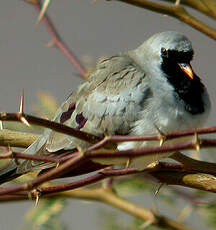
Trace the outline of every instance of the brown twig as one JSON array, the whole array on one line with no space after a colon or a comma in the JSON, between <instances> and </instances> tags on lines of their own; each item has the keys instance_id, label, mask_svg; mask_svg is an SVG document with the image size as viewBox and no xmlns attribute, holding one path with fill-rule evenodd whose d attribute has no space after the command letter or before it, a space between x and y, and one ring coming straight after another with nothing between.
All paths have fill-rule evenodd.
<instances>
[{"instance_id":1,"label":"brown twig","mask_svg":"<svg viewBox=\"0 0 216 230\"><path fill-rule=\"evenodd\" d=\"M169 4L163 4L155 2L153 2L149 0L117 0L119 1L127 3L133 5L143 8L162 14L168 15L172 17L176 18L203 33L215 40L216 40L216 30L201 21L188 13L184 7L180 4L181 5Z\"/></svg>"},{"instance_id":2,"label":"brown twig","mask_svg":"<svg viewBox=\"0 0 216 230\"><path fill-rule=\"evenodd\" d=\"M121 135L105 136L101 141L101 138L89 133L84 132L62 124L56 122L30 115L22 113L22 117L24 117L29 123L33 124L52 129L52 130L69 135L94 144L87 150L89 151L98 149L110 143L115 143L129 141L160 141L161 135L157 134L133 135L127 136L129 135ZM28 147L37 136L32 134L21 133L13 131L1 130L0 133L0 144L4 146L8 146L8 145L16 147ZM192 136L196 134L202 135L203 134L209 134L216 133L216 126L198 129L192 129L177 131L170 133L165 133L163 137L165 141L174 139L182 137ZM10 113L0 112L0 121L16 121L20 122L20 113ZM21 143L20 140L22 138L26 139ZM19 142L16 142L18 138ZM17 146L21 145L23 146Z\"/></svg>"},{"instance_id":3,"label":"brown twig","mask_svg":"<svg viewBox=\"0 0 216 230\"><path fill-rule=\"evenodd\" d=\"M94 143L99 140L102 139L92 134L81 131L65 125L52 121L50 121L46 119L40 118L22 113L23 114L17 113L10 113L0 112L0 120L5 121L20 121L20 117L22 117L27 121L32 124L38 125L41 126L52 129L53 130L62 133L78 138L87 142Z\"/></svg>"},{"instance_id":4,"label":"brown twig","mask_svg":"<svg viewBox=\"0 0 216 230\"><path fill-rule=\"evenodd\" d=\"M0 146L6 146L17 147L26 148L34 142L39 136L40 135L29 133L20 132L16 131L12 131L4 129L2 130L0 130Z\"/></svg>"},{"instance_id":5,"label":"brown twig","mask_svg":"<svg viewBox=\"0 0 216 230\"><path fill-rule=\"evenodd\" d=\"M197 129L192 129L177 131L175 131L171 133L163 133L163 136L161 137L161 134L153 134L133 135L121 135L105 136L104 139L101 140L95 144L88 148L88 151L96 150L110 143L116 143L123 142L128 141L126 142L135 141L158 141L160 142L162 137L163 139L163 143L169 140L176 139L182 137L186 137L195 135L209 134L216 133L216 128L214 125L213 127Z\"/></svg>"},{"instance_id":6,"label":"brown twig","mask_svg":"<svg viewBox=\"0 0 216 230\"><path fill-rule=\"evenodd\" d=\"M214 176L200 173L191 173L190 170L186 171L183 166L172 164L161 163L161 164L151 168L146 169L142 172L135 169L106 169L100 172L86 178L82 179L76 181L71 183L53 186L44 187L40 188L40 194L44 195L62 192L82 187L102 180L109 177L131 175L131 174L147 172L149 173L160 181L166 184L171 184L180 185L193 188L197 188L206 191L212 192L216 192L216 184ZM73 169L73 167L77 167L82 162L83 158L80 156L63 164L56 169L53 169L42 175L28 182L21 184L11 186L7 188L0 188L0 195L7 195L12 193L16 193L22 191L31 191L32 189L37 187L44 182L54 178L58 176L62 173L65 173Z\"/></svg>"},{"instance_id":7,"label":"brown twig","mask_svg":"<svg viewBox=\"0 0 216 230\"><path fill-rule=\"evenodd\" d=\"M98 188L100 189L80 189L71 191L63 192L56 194L49 194L48 197L55 197L72 198L90 200L98 201L104 203L121 210L131 215L141 219L144 221L148 221L155 226L159 226L165 229L169 228L175 230L193 230L190 228L185 226L179 222L172 220L165 216L154 213L149 210L142 207L124 199L120 197L108 189ZM0 199L2 202L8 200L24 200L28 199L28 195L25 191L24 193L20 193L15 195L8 195L0 196Z\"/></svg>"},{"instance_id":8,"label":"brown twig","mask_svg":"<svg viewBox=\"0 0 216 230\"><path fill-rule=\"evenodd\" d=\"M70 190L85 186L102 180L108 177L118 176L122 176L140 173L146 172L153 176L161 182L170 185L179 185L187 187L199 189L215 193L216 191L216 177L212 175L208 174L198 173L191 173L190 171L186 171L181 169L177 169L174 164L174 168L162 166L155 166L155 167L151 169L146 169L142 172L135 169L130 169L108 170L104 170L92 176L70 183L62 185L53 186L45 188L41 188L40 192L43 195L51 194Z\"/></svg>"},{"instance_id":9,"label":"brown twig","mask_svg":"<svg viewBox=\"0 0 216 230\"><path fill-rule=\"evenodd\" d=\"M61 52L65 54L68 59L76 69L81 75L82 77L86 78L87 76L86 71L78 59L74 54L67 46L63 40L60 35L57 31L52 21L46 12L43 16L43 22L47 29L47 30L51 37L52 41L52 45L56 46ZM30 2L33 4L36 11L39 12L41 11L41 4L39 0L34 2L32 1L27 0L25 1Z\"/></svg>"},{"instance_id":10,"label":"brown twig","mask_svg":"<svg viewBox=\"0 0 216 230\"><path fill-rule=\"evenodd\" d=\"M57 157L53 157L41 155L20 153L19 152L9 151L9 152L5 154L1 154L0 156L0 160L3 159L23 159L36 161L47 162L59 163L60 161L61 160Z\"/></svg>"},{"instance_id":11,"label":"brown twig","mask_svg":"<svg viewBox=\"0 0 216 230\"><path fill-rule=\"evenodd\" d=\"M200 0L181 0L180 4L182 5L189 6L189 7L194 9L214 19L216 19L216 2L211 0L204 0L206 1ZM162 1L174 3L176 1L174 0L162 0Z\"/></svg>"},{"instance_id":12,"label":"brown twig","mask_svg":"<svg viewBox=\"0 0 216 230\"><path fill-rule=\"evenodd\" d=\"M179 152L175 152L170 158L172 158L177 161L183 164L185 170L190 170L192 172L206 173L216 175L216 163L207 162L193 159Z\"/></svg>"},{"instance_id":13,"label":"brown twig","mask_svg":"<svg viewBox=\"0 0 216 230\"><path fill-rule=\"evenodd\" d=\"M0 188L0 195L15 193L21 191L30 191L37 187L43 183L48 181L59 176L63 173L66 173L74 168L78 167L80 163L84 161L84 157L83 153L80 153L80 154L73 158L62 164L57 168L52 169L45 173L30 181L23 183L10 186L7 188Z\"/></svg>"},{"instance_id":14,"label":"brown twig","mask_svg":"<svg viewBox=\"0 0 216 230\"><path fill-rule=\"evenodd\" d=\"M154 135L148 135L135 137L134 135L130 140L130 137L117 136L108 138L98 144L89 147L81 157L79 153L60 158L56 157L45 158L47 156L28 156L24 154L16 153L6 157L9 157L38 160L42 161L63 162L59 167L60 168L53 169L41 175L35 179L26 183L19 185L15 185L11 187L1 190L0 194L7 194L19 191L31 190L44 182L57 177L73 169L73 167L78 167L80 163L87 159L111 158L110 159L122 157L125 158L143 156L149 154L158 154L168 152L174 152L179 150L194 149L207 147L216 147L216 140L212 139L202 139L188 140L183 142L171 143L165 143L164 145L156 147L149 147L119 151L111 149L102 150L98 148L112 141L116 142L128 140L132 141L144 139L142 140L158 140L158 134ZM216 171L216 164L194 160L178 153L172 157L183 164L183 168L175 168L180 174L182 170L186 170L185 174L198 173L209 173L215 175ZM28 122L45 126L57 131L63 132L69 135L75 131L72 128L53 122L21 113L15 114L0 113L0 120L14 120L19 121L22 115ZM81 181L74 182L65 186L64 184L64 189L70 189L75 188L103 179L106 177L115 176L111 174L105 174L104 173L94 176L97 178L88 178L85 182ZM184 135L192 135L195 130L188 130L186 131L176 132L172 134L166 134L165 138L174 138L181 137ZM196 133L211 133L215 132L215 127L197 130ZM129 173L138 173L138 171L120 171L117 172L116 176L125 175ZM88 134L84 134L85 139L83 137L83 132L81 132L81 138L86 140L89 138ZM174 168L165 169L170 173L172 172ZM161 168L153 168L154 174L156 170L161 170ZM92 142L95 143L95 137L93 136ZM183 180L182 185L187 186ZM198 185L191 185L192 187L196 187ZM80 138L76 133L76 137ZM110 171L104 171L107 173ZM206 190L210 190L207 187ZM210 188L214 191L214 189Z\"/></svg>"},{"instance_id":15,"label":"brown twig","mask_svg":"<svg viewBox=\"0 0 216 230\"><path fill-rule=\"evenodd\" d=\"M208 174L197 173L179 172L168 172L170 171L164 172L166 171L162 172L151 172L151 175L158 179L161 183L164 183L170 185L179 185L191 188L194 188L209 192L216 193L216 177L212 175Z\"/></svg>"},{"instance_id":16,"label":"brown twig","mask_svg":"<svg viewBox=\"0 0 216 230\"><path fill-rule=\"evenodd\" d=\"M156 154L170 153L178 151L194 149L196 150L196 147L197 143L192 140L185 140L187 141L178 142L174 144L172 143L168 143L161 146L155 147L145 147L136 149L120 150L121 151L115 150L100 150L89 152L87 149L86 153L86 157L91 159L110 158L119 158L138 157L148 155ZM200 142L199 145L200 148L211 148L216 147L216 139L199 139Z\"/></svg>"}]
</instances>

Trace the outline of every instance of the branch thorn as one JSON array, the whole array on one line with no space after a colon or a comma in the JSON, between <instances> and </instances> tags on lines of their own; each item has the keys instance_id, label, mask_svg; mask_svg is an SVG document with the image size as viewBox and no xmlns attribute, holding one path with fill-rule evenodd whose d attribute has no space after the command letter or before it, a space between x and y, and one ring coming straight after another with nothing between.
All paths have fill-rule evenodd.
<instances>
[{"instance_id":1,"label":"branch thorn","mask_svg":"<svg viewBox=\"0 0 216 230\"><path fill-rule=\"evenodd\" d=\"M46 44L45 47L47 48L51 48L56 46L56 41L54 40L52 40Z\"/></svg>"},{"instance_id":2,"label":"branch thorn","mask_svg":"<svg viewBox=\"0 0 216 230\"><path fill-rule=\"evenodd\" d=\"M26 126L29 127L31 126L24 116L23 117L24 111L24 90L22 90L21 98L20 99L20 103L18 115L21 122L22 123Z\"/></svg>"},{"instance_id":3,"label":"branch thorn","mask_svg":"<svg viewBox=\"0 0 216 230\"><path fill-rule=\"evenodd\" d=\"M22 90L22 92L20 100L19 110L19 114L23 114L24 108L24 90Z\"/></svg>"},{"instance_id":4,"label":"branch thorn","mask_svg":"<svg viewBox=\"0 0 216 230\"><path fill-rule=\"evenodd\" d=\"M200 142L198 136L198 135L196 132L194 136L195 138L195 148L197 152L200 152Z\"/></svg>"},{"instance_id":5,"label":"branch thorn","mask_svg":"<svg viewBox=\"0 0 216 230\"><path fill-rule=\"evenodd\" d=\"M129 158L126 163L125 168L128 169L129 168L131 163L131 159Z\"/></svg>"},{"instance_id":6,"label":"branch thorn","mask_svg":"<svg viewBox=\"0 0 216 230\"><path fill-rule=\"evenodd\" d=\"M166 134L161 131L156 125L154 125L158 132L159 146L161 147L166 140Z\"/></svg>"},{"instance_id":7,"label":"branch thorn","mask_svg":"<svg viewBox=\"0 0 216 230\"><path fill-rule=\"evenodd\" d=\"M165 183L160 183L154 194L154 196L156 196L160 193L159 192L163 186L164 184Z\"/></svg>"},{"instance_id":8,"label":"branch thorn","mask_svg":"<svg viewBox=\"0 0 216 230\"><path fill-rule=\"evenodd\" d=\"M39 190L40 189L34 189L28 193L29 198L32 199L33 199L34 196L35 198L35 205L34 206L36 207L38 205L41 193Z\"/></svg>"},{"instance_id":9,"label":"branch thorn","mask_svg":"<svg viewBox=\"0 0 216 230\"><path fill-rule=\"evenodd\" d=\"M154 223L154 220L150 219L146 221L145 221L142 225L137 228L140 230L142 230L147 228L152 224Z\"/></svg>"},{"instance_id":10,"label":"branch thorn","mask_svg":"<svg viewBox=\"0 0 216 230\"><path fill-rule=\"evenodd\" d=\"M85 155L85 150L80 146L76 146L77 149L79 154L83 156Z\"/></svg>"},{"instance_id":11,"label":"branch thorn","mask_svg":"<svg viewBox=\"0 0 216 230\"><path fill-rule=\"evenodd\" d=\"M37 24L38 25L40 23L44 16L51 1L49 0L44 0L44 2L42 6L41 10L38 17L36 25Z\"/></svg>"},{"instance_id":12,"label":"branch thorn","mask_svg":"<svg viewBox=\"0 0 216 230\"><path fill-rule=\"evenodd\" d=\"M35 207L38 205L40 196L40 194L37 190L35 197L36 195L35 203Z\"/></svg>"},{"instance_id":13,"label":"branch thorn","mask_svg":"<svg viewBox=\"0 0 216 230\"><path fill-rule=\"evenodd\" d=\"M3 122L4 121L0 120L0 130L3 130L4 129Z\"/></svg>"},{"instance_id":14,"label":"branch thorn","mask_svg":"<svg viewBox=\"0 0 216 230\"><path fill-rule=\"evenodd\" d=\"M30 127L31 127L31 126L28 121L27 121L25 117L21 116L20 118L21 124L22 122L25 126Z\"/></svg>"},{"instance_id":15,"label":"branch thorn","mask_svg":"<svg viewBox=\"0 0 216 230\"><path fill-rule=\"evenodd\" d=\"M182 0L176 0L175 5L175 6L179 6L181 1Z\"/></svg>"}]
</instances>

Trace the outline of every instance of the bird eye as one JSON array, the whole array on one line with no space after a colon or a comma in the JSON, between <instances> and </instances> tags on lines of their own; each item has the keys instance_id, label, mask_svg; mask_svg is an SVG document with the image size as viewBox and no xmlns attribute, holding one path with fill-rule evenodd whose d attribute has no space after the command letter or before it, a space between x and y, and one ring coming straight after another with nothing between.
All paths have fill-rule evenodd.
<instances>
[{"instance_id":1,"label":"bird eye","mask_svg":"<svg viewBox=\"0 0 216 230\"><path fill-rule=\"evenodd\" d=\"M163 46L161 49L161 52L163 56L167 56L167 51Z\"/></svg>"}]
</instances>

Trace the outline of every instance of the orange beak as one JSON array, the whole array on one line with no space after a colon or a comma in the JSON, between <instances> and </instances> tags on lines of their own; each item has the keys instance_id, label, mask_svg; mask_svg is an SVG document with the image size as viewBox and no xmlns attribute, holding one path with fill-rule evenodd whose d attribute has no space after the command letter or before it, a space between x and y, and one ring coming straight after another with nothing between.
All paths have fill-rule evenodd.
<instances>
[{"instance_id":1,"label":"orange beak","mask_svg":"<svg viewBox=\"0 0 216 230\"><path fill-rule=\"evenodd\" d=\"M189 78L192 79L194 78L194 74L192 68L189 64L182 63L178 63L178 64L180 67L182 71L184 71Z\"/></svg>"}]
</instances>

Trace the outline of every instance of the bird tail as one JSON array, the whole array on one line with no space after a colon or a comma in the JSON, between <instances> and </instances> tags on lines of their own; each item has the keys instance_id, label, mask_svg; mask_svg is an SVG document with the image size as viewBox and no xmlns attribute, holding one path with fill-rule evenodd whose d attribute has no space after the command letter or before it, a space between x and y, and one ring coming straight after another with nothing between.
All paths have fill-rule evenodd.
<instances>
[{"instance_id":1,"label":"bird tail","mask_svg":"<svg viewBox=\"0 0 216 230\"><path fill-rule=\"evenodd\" d=\"M17 167L16 163L13 161L11 161L5 168L0 170L0 184L2 184L11 180L14 179L20 175L16 173Z\"/></svg>"},{"instance_id":2,"label":"bird tail","mask_svg":"<svg viewBox=\"0 0 216 230\"><path fill-rule=\"evenodd\" d=\"M30 169L25 167L27 163L31 162L31 160L19 160L19 164L16 163L15 160L11 160L8 164L6 164L1 168L0 166L0 184L10 181L22 175L31 171ZM46 140L44 140L43 135L42 135L25 150L24 153L29 154L33 154L38 153L38 149L43 145Z\"/></svg>"}]
</instances>

